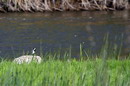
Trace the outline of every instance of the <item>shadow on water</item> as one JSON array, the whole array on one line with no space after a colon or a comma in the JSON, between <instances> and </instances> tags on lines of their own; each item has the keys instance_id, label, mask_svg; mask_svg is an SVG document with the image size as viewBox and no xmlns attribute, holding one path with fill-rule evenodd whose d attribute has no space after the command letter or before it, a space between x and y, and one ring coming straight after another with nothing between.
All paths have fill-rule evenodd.
<instances>
[{"instance_id":1,"label":"shadow on water","mask_svg":"<svg viewBox=\"0 0 130 86\"><path fill-rule=\"evenodd\" d=\"M37 47L37 54L41 53L40 52L40 48L43 53L51 51L55 51L61 49L61 51L69 50L70 46L72 47L72 55L74 56L78 56L79 54L79 50L80 44L82 44L84 49L89 49L94 53L98 53L100 49L103 44L103 39L106 34L109 33L109 42L114 43L120 44L121 40L123 41L123 53L126 54L130 51L130 26L129 24L130 20L129 11L125 11L107 12L98 12L100 11L94 12L88 12L82 11L84 12L63 12L33 13L14 13L0 14L0 56L4 57L6 56L15 57L21 55L25 52L30 53L33 47ZM122 40L122 34L124 35Z\"/></svg>"}]
</instances>

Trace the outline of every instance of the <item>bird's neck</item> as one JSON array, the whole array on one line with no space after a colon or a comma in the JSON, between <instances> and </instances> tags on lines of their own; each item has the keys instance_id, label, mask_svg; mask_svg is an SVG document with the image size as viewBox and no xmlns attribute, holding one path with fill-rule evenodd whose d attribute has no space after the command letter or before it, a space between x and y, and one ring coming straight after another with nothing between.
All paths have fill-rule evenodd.
<instances>
[{"instance_id":1,"label":"bird's neck","mask_svg":"<svg viewBox=\"0 0 130 86\"><path fill-rule=\"evenodd\" d=\"M32 55L34 59L35 54L32 54Z\"/></svg>"}]
</instances>

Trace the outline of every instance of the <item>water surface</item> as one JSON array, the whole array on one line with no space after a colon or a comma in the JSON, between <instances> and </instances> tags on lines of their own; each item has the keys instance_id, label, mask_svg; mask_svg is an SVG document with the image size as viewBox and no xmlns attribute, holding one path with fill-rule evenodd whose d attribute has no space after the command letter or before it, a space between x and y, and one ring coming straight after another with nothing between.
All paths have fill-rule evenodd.
<instances>
[{"instance_id":1,"label":"water surface","mask_svg":"<svg viewBox=\"0 0 130 86\"><path fill-rule=\"evenodd\" d=\"M92 51L93 53L97 53L101 50L100 49L103 44L103 39L107 33L108 35L109 33L109 40L111 43L115 43L120 44L121 40L123 41L123 46L122 53L125 54L129 53L130 45L130 23L129 25L130 20L129 11L102 12L96 11L90 12L84 11L82 12L56 12L36 13L14 13L0 14L0 56L5 57L7 56L14 57L21 55L25 52L29 54L33 47L37 47L37 54L39 55L40 52L47 53L45 52L56 51L60 49L62 50L60 51L68 50L71 45L72 49L72 55L74 56L78 56L79 54L79 45L81 44L83 45L83 49L88 49ZM123 35L123 40L122 37L122 33Z\"/></svg>"}]
</instances>

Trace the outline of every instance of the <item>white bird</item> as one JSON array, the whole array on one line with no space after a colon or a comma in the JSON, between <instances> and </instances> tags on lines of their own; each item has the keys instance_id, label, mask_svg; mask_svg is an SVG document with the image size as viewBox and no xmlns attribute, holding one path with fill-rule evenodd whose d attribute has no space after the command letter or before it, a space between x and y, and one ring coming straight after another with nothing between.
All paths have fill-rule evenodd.
<instances>
[{"instance_id":1,"label":"white bird","mask_svg":"<svg viewBox=\"0 0 130 86\"><path fill-rule=\"evenodd\" d=\"M28 63L28 64L33 61L36 61L37 63L41 63L41 59L42 60L40 56L35 56L35 53L36 49L35 47L32 51L32 55L24 55L17 58L15 58L13 62L16 62L17 64Z\"/></svg>"}]
</instances>

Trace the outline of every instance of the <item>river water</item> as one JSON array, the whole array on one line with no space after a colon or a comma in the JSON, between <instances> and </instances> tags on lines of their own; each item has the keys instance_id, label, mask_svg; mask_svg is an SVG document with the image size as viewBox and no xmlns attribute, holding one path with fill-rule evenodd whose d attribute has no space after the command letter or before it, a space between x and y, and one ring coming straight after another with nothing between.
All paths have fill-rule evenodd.
<instances>
[{"instance_id":1,"label":"river water","mask_svg":"<svg viewBox=\"0 0 130 86\"><path fill-rule=\"evenodd\" d=\"M123 42L123 46L122 53L126 54L130 52L130 12L128 11L117 11L113 12L113 11L108 12L104 11L105 12L97 11L92 11L90 12L85 11L81 12L56 12L36 13L12 13L0 14L0 56L3 57L7 57L7 56L11 57L15 57L21 55L25 52L30 54L33 47L37 48L37 54L39 55L41 51L43 53L56 51L60 49L62 51L68 50L71 46L72 50L72 54L75 56L79 56L79 49L81 43L83 45L83 49L88 49L94 53L98 53L100 50L101 46L103 46L103 40L107 33L108 35L109 33L109 41L118 44L122 41Z\"/></svg>"}]
</instances>

